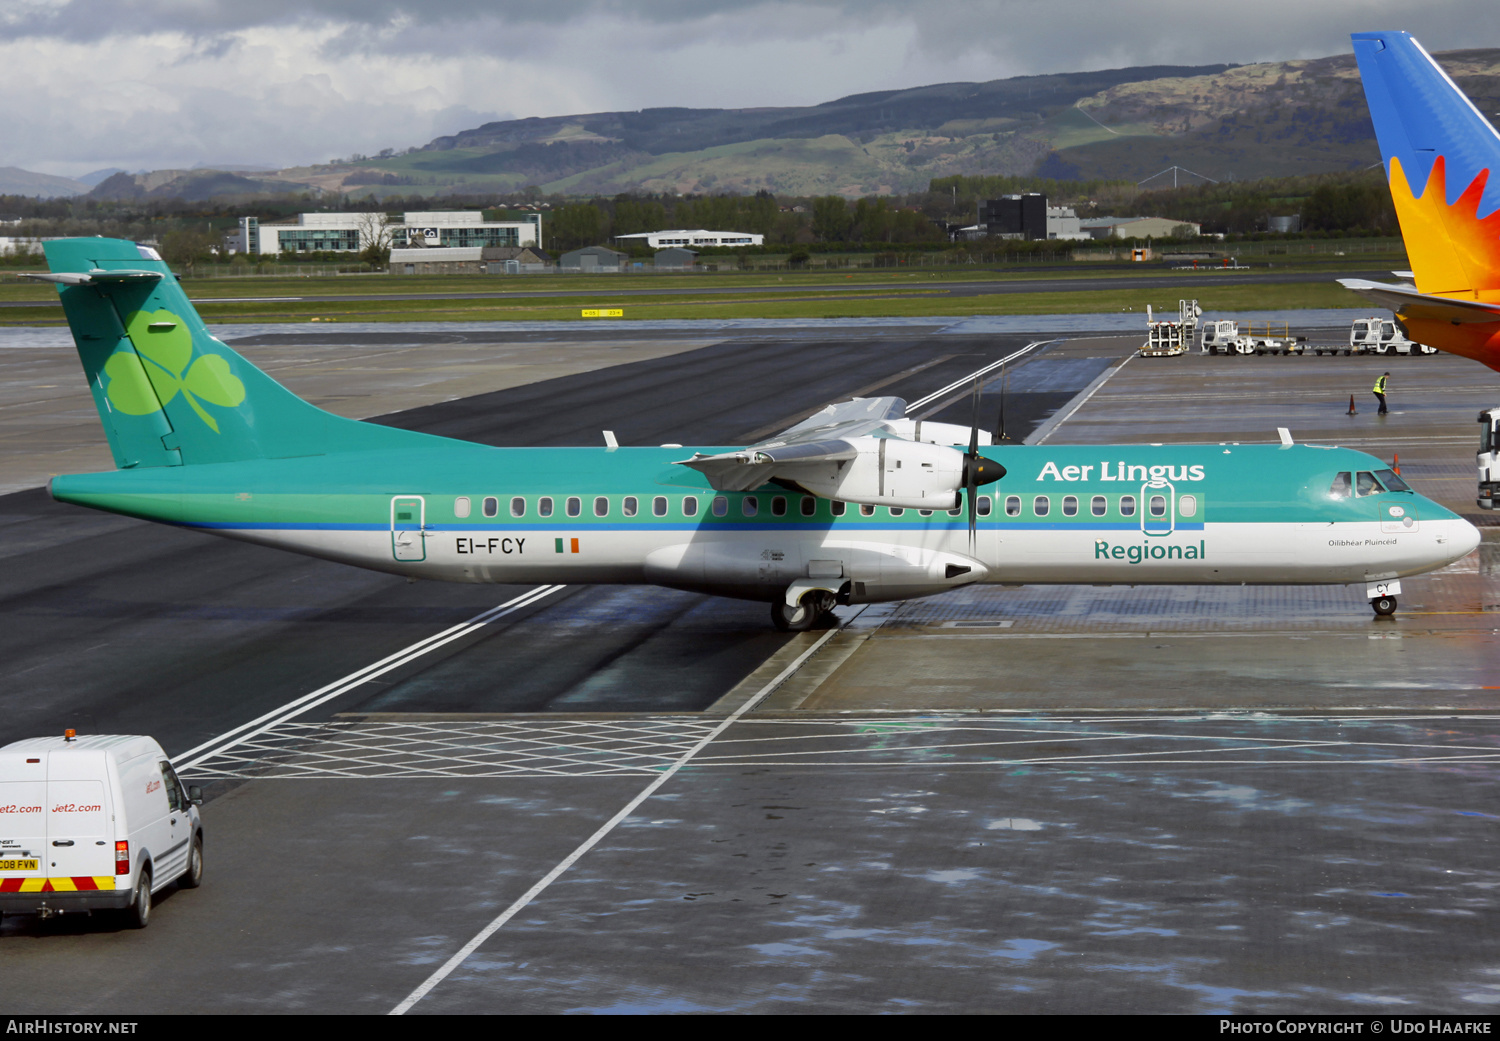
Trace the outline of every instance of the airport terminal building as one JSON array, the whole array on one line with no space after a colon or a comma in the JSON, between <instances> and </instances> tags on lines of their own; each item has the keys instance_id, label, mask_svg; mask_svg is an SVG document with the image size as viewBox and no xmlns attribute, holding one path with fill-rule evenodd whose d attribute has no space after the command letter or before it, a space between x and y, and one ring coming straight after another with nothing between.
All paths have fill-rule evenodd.
<instances>
[{"instance_id":1,"label":"airport terminal building","mask_svg":"<svg viewBox=\"0 0 1500 1041\"><path fill-rule=\"evenodd\" d=\"M660 231L637 233L615 236L614 241L626 245L643 243L655 251L675 247L687 247L695 249L724 246L730 247L759 246L764 245L764 235L734 231L715 231L704 229L672 229Z\"/></svg>"},{"instance_id":2,"label":"airport terminal building","mask_svg":"<svg viewBox=\"0 0 1500 1041\"><path fill-rule=\"evenodd\" d=\"M228 237L226 244L233 253L265 254L327 252L358 253L373 244L395 248L489 248L538 246L541 235L541 213L529 213L524 221L486 221L481 211L421 211L404 213L398 222L382 212L340 213L305 213L283 220L263 222L254 217L241 218L238 231Z\"/></svg>"}]
</instances>

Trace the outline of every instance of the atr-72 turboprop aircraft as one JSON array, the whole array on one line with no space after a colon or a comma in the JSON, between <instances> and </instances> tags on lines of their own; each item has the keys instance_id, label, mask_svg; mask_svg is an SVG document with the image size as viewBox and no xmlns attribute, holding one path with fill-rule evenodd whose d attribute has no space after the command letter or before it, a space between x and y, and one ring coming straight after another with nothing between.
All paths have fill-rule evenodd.
<instances>
[{"instance_id":1,"label":"atr-72 turboprop aircraft","mask_svg":"<svg viewBox=\"0 0 1500 1041\"><path fill-rule=\"evenodd\" d=\"M51 495L64 501L403 575L462 582L647 583L770 602L774 622L783 629L805 629L833 605L925 596L969 583L1270 584L1363 583L1378 613L1394 612L1400 578L1442 567L1468 554L1480 540L1473 525L1413 491L1376 457L1346 449L1300 445L980 446L973 430L905 420L899 398L857 399L829 408L766 442L742 448L496 448L341 418L297 398L209 333L168 268L151 249L127 241L93 238L45 242L50 274L33 276L56 283L118 470L53 478Z\"/></svg>"}]
</instances>

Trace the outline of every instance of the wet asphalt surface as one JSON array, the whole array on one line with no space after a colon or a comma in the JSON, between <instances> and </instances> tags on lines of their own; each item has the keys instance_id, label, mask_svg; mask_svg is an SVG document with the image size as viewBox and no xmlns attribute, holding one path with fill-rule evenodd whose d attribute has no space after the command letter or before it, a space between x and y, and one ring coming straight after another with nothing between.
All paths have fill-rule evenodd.
<instances>
[{"instance_id":1,"label":"wet asphalt surface","mask_svg":"<svg viewBox=\"0 0 1500 1041\"><path fill-rule=\"evenodd\" d=\"M1414 587L1397 626L1377 627L1336 592L1223 591L1201 597L1153 594L1148 611L1127 590L1015 591L854 619L848 637L885 650L884 668L858 657L821 688L826 706L796 699L735 724L412 1009L416 1013L760 1012L1484 1013L1500 1002L1495 793L1500 745L1485 620L1499 582L1493 553ZM109 922L6 920L0 925L0 1005L21 1012L386 1012L714 724L707 706L769 655L794 652L814 637L769 636L761 607L648 590L576 589L210 762L196 778L218 793L206 807L208 878L203 888L160 896L151 929L128 934ZM2 499L0 659L9 679L0 720L16 736L72 726L151 732L177 751L519 591L410 584L195 535L58 507L32 492ZM916 398L1026 341L990 345L910 372L955 348L956 337L739 347L740 359L764 360L751 381L716 348L412 412L393 418L410 426L505 444L593 443L604 426L635 440L734 441L819 403L818 394L903 393ZM1060 346L1013 372L1006 421L1021 435L1108 369L1104 349ZM1130 437L1147 438L1150 421L1185 416L1166 384L1079 413L1083 425L1129 403ZM1358 642L1387 686L1363 700L1341 673L1357 648L1321 651L1320 636ZM1481 394L1461 367L1421 370L1435 400L1458 412ZM1426 653L1421 681L1403 687L1409 640L1464 641L1465 654ZM1265 370L1245 369L1261 424L1276 421ZM1244 647L1226 671L1193 647L1233 638ZM1012 642L951 631L952 621L1011 624ZM932 405L944 419L966 421L965 395ZM1217 390L1203 422L1236 422ZM1111 711L1110 691L1129 689L1131 712ZM730 408L768 383L760 410ZM916 701L860 688L861 674ZM654 410L679 410L675 431ZM992 384L980 413L999 409Z\"/></svg>"}]
</instances>

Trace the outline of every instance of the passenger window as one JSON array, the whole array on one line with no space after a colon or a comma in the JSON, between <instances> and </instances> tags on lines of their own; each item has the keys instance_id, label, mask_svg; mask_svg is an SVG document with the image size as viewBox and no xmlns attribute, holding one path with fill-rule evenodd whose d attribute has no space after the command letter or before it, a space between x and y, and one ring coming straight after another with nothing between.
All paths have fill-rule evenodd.
<instances>
[{"instance_id":1,"label":"passenger window","mask_svg":"<svg viewBox=\"0 0 1500 1041\"><path fill-rule=\"evenodd\" d=\"M1167 511L1166 498L1161 495L1151 495L1149 502L1149 512L1152 517L1161 517L1165 516Z\"/></svg>"},{"instance_id":2,"label":"passenger window","mask_svg":"<svg viewBox=\"0 0 1500 1041\"><path fill-rule=\"evenodd\" d=\"M920 509L918 512L919 516L926 517L931 517L935 511L928 509Z\"/></svg>"},{"instance_id":3,"label":"passenger window","mask_svg":"<svg viewBox=\"0 0 1500 1041\"><path fill-rule=\"evenodd\" d=\"M977 514L980 516L988 516L992 513L993 501L988 494L977 497Z\"/></svg>"},{"instance_id":4,"label":"passenger window","mask_svg":"<svg viewBox=\"0 0 1500 1041\"><path fill-rule=\"evenodd\" d=\"M526 498L517 496L512 498L510 506L510 512L513 517L524 517L526 512Z\"/></svg>"},{"instance_id":5,"label":"passenger window","mask_svg":"<svg viewBox=\"0 0 1500 1041\"><path fill-rule=\"evenodd\" d=\"M743 516L750 517L756 516L758 512L758 497L751 495L747 495L742 500L742 512Z\"/></svg>"},{"instance_id":6,"label":"passenger window","mask_svg":"<svg viewBox=\"0 0 1500 1041\"><path fill-rule=\"evenodd\" d=\"M684 516L691 517L696 516L698 512L698 500L696 496L685 496L682 503L682 511Z\"/></svg>"},{"instance_id":7,"label":"passenger window","mask_svg":"<svg viewBox=\"0 0 1500 1041\"><path fill-rule=\"evenodd\" d=\"M783 496L776 496L772 498L771 511L773 516L782 517L786 515L787 511L787 499Z\"/></svg>"},{"instance_id":8,"label":"passenger window","mask_svg":"<svg viewBox=\"0 0 1500 1041\"><path fill-rule=\"evenodd\" d=\"M831 500L830 503L830 508L833 515L837 517L845 516L847 505L844 501Z\"/></svg>"},{"instance_id":9,"label":"passenger window","mask_svg":"<svg viewBox=\"0 0 1500 1041\"><path fill-rule=\"evenodd\" d=\"M1021 500L1019 496L1011 495L1006 498L1005 505L1005 512L1007 516L1015 517L1020 515L1021 511Z\"/></svg>"},{"instance_id":10,"label":"passenger window","mask_svg":"<svg viewBox=\"0 0 1500 1041\"><path fill-rule=\"evenodd\" d=\"M1091 509L1093 516L1100 517L1105 516L1107 509L1107 501L1105 497L1101 495L1092 496L1091 505Z\"/></svg>"},{"instance_id":11,"label":"passenger window","mask_svg":"<svg viewBox=\"0 0 1500 1041\"><path fill-rule=\"evenodd\" d=\"M865 517L870 517L874 515L875 511L875 506L867 504L861 504L860 509L860 514Z\"/></svg>"},{"instance_id":12,"label":"passenger window","mask_svg":"<svg viewBox=\"0 0 1500 1041\"><path fill-rule=\"evenodd\" d=\"M714 516L723 517L727 515L728 509L728 501L726 496L717 496L713 499L712 508L712 512Z\"/></svg>"},{"instance_id":13,"label":"passenger window","mask_svg":"<svg viewBox=\"0 0 1500 1041\"><path fill-rule=\"evenodd\" d=\"M1064 497L1062 504L1062 511L1065 516L1072 517L1077 515L1078 511L1078 500L1076 496L1069 495Z\"/></svg>"},{"instance_id":14,"label":"passenger window","mask_svg":"<svg viewBox=\"0 0 1500 1041\"><path fill-rule=\"evenodd\" d=\"M599 496L594 499L593 508L594 515L597 517L604 517L608 515L609 511L609 501L607 497Z\"/></svg>"},{"instance_id":15,"label":"passenger window","mask_svg":"<svg viewBox=\"0 0 1500 1041\"><path fill-rule=\"evenodd\" d=\"M1134 516L1136 509L1136 500L1134 495L1126 495L1121 497L1120 504L1120 511L1121 515L1127 517Z\"/></svg>"},{"instance_id":16,"label":"passenger window","mask_svg":"<svg viewBox=\"0 0 1500 1041\"><path fill-rule=\"evenodd\" d=\"M471 499L466 496L456 497L454 504L454 515L458 518L465 518L469 517L471 510Z\"/></svg>"},{"instance_id":17,"label":"passenger window","mask_svg":"<svg viewBox=\"0 0 1500 1041\"><path fill-rule=\"evenodd\" d=\"M889 514L894 517L898 517L904 515L904 508L898 507L889 507Z\"/></svg>"},{"instance_id":18,"label":"passenger window","mask_svg":"<svg viewBox=\"0 0 1500 1041\"><path fill-rule=\"evenodd\" d=\"M541 497L538 501L538 515L542 517L550 517L553 513L553 499L550 497Z\"/></svg>"},{"instance_id":19,"label":"passenger window","mask_svg":"<svg viewBox=\"0 0 1500 1041\"><path fill-rule=\"evenodd\" d=\"M1373 473L1361 471L1356 474L1356 495L1362 497L1377 494L1384 490L1376 479Z\"/></svg>"},{"instance_id":20,"label":"passenger window","mask_svg":"<svg viewBox=\"0 0 1500 1041\"><path fill-rule=\"evenodd\" d=\"M1351 472L1341 472L1336 474L1330 488L1330 497L1337 499L1345 499L1351 496Z\"/></svg>"},{"instance_id":21,"label":"passenger window","mask_svg":"<svg viewBox=\"0 0 1500 1041\"><path fill-rule=\"evenodd\" d=\"M1039 517L1048 515L1050 511L1050 500L1048 496L1036 496L1034 499L1033 508L1034 514Z\"/></svg>"},{"instance_id":22,"label":"passenger window","mask_svg":"<svg viewBox=\"0 0 1500 1041\"><path fill-rule=\"evenodd\" d=\"M568 497L565 505L567 517L578 517L581 513L581 499L578 497Z\"/></svg>"},{"instance_id":23,"label":"passenger window","mask_svg":"<svg viewBox=\"0 0 1500 1041\"><path fill-rule=\"evenodd\" d=\"M482 504L482 509L484 517L491 518L497 516L498 512L498 499L495 497L484 497Z\"/></svg>"},{"instance_id":24,"label":"passenger window","mask_svg":"<svg viewBox=\"0 0 1500 1041\"><path fill-rule=\"evenodd\" d=\"M1194 495L1189 494L1180 496L1177 501L1179 516L1190 518L1196 516L1198 508L1197 497Z\"/></svg>"},{"instance_id":25,"label":"passenger window","mask_svg":"<svg viewBox=\"0 0 1500 1041\"><path fill-rule=\"evenodd\" d=\"M816 509L816 498L813 496L802 496L800 504L800 512L803 517L811 517L815 515Z\"/></svg>"},{"instance_id":26,"label":"passenger window","mask_svg":"<svg viewBox=\"0 0 1500 1041\"><path fill-rule=\"evenodd\" d=\"M167 796L170 811L182 811L186 809L187 804L177 778L168 762L162 761L159 766Z\"/></svg>"},{"instance_id":27,"label":"passenger window","mask_svg":"<svg viewBox=\"0 0 1500 1041\"><path fill-rule=\"evenodd\" d=\"M1398 492L1406 492L1411 491L1410 486L1398 475L1393 470L1385 469L1375 472L1375 476L1387 491Z\"/></svg>"},{"instance_id":28,"label":"passenger window","mask_svg":"<svg viewBox=\"0 0 1500 1041\"><path fill-rule=\"evenodd\" d=\"M956 507L947 511L948 515L954 517L962 516L962 507Z\"/></svg>"},{"instance_id":29,"label":"passenger window","mask_svg":"<svg viewBox=\"0 0 1500 1041\"><path fill-rule=\"evenodd\" d=\"M624 497L622 504L622 511L625 516L630 517L636 516L638 509L638 501L636 497L632 496Z\"/></svg>"},{"instance_id":30,"label":"passenger window","mask_svg":"<svg viewBox=\"0 0 1500 1041\"><path fill-rule=\"evenodd\" d=\"M653 515L659 517L666 516L668 509L668 502L666 496L656 496L653 500Z\"/></svg>"}]
</instances>

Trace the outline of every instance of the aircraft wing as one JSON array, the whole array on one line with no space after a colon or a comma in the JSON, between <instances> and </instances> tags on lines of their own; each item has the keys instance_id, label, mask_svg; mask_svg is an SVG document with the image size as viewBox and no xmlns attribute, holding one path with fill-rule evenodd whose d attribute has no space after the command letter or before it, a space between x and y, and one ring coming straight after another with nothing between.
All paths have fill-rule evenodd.
<instances>
[{"instance_id":1,"label":"aircraft wing","mask_svg":"<svg viewBox=\"0 0 1500 1041\"><path fill-rule=\"evenodd\" d=\"M858 456L858 450L849 440L880 430L888 420L904 417L905 401L895 397L852 400L831 405L773 437L735 452L695 456L677 463L704 473L716 491L746 491L759 487L777 477L793 479L809 465L847 462Z\"/></svg>"},{"instance_id":2,"label":"aircraft wing","mask_svg":"<svg viewBox=\"0 0 1500 1041\"><path fill-rule=\"evenodd\" d=\"M1358 279L1339 279L1340 284L1374 302L1399 314L1403 317L1464 324L1469 323L1500 323L1500 304L1423 294L1410 286L1391 285Z\"/></svg>"}]
</instances>

